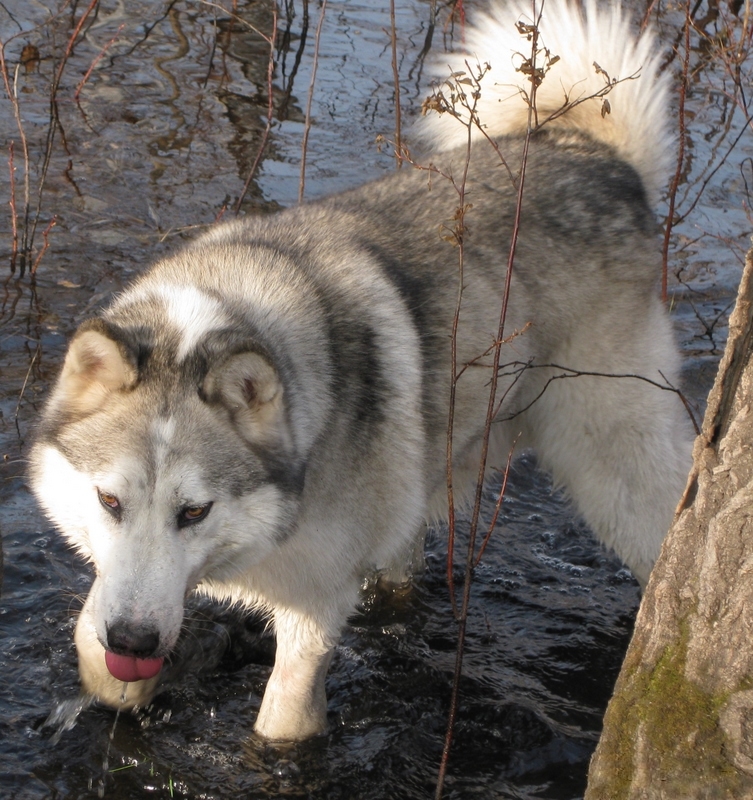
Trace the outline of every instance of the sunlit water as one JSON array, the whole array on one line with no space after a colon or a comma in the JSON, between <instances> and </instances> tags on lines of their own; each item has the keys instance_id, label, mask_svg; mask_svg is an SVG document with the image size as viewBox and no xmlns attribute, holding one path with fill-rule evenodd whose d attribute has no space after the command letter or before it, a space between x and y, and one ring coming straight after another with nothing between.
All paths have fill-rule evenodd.
<instances>
[{"instance_id":1,"label":"sunlit water","mask_svg":"<svg viewBox=\"0 0 753 800\"><path fill-rule=\"evenodd\" d=\"M283 749L267 746L250 733L275 651L264 622L200 601L193 602L178 652L165 674L165 690L148 709L118 716L79 697L72 629L91 578L36 511L22 477L29 429L60 360L67 335L151 260L200 225L208 225L239 196L265 124L266 45L209 3L179 3L164 7L135 2L104 2L64 73L59 101L66 146L58 136L49 169L37 241L53 214L58 214L32 295L27 278L2 285L0 432L5 469L0 491L5 568L0 607L0 797L17 798L317 798L419 799L432 796L446 725L456 641L445 576L445 531L429 535L426 570L411 591L388 595L371 592L345 632L328 677L330 733L315 741ZM446 791L449 798L576 798L582 796L587 766L629 636L640 593L630 575L602 551L528 456L515 466L499 523L474 580L459 714ZM391 135L394 126L387 11L365 2L329 3L322 38L306 183L307 196L320 196L392 170L394 162L372 144L377 134ZM687 288L673 281L673 306L686 359L686 385L691 399L701 403L726 335L726 317L749 224L741 207L750 142L743 139L738 157L717 172L693 215L677 229L673 266ZM302 17L298 7L288 49L275 75L276 96L287 105L287 121L273 129L270 148L244 207L248 214L296 202L303 115L310 77L315 11L300 65L295 67ZM5 49L11 61L32 40L41 51L39 69L18 72L18 91L37 176L46 134L49 83L70 28L69 15L34 31L47 19L40 4L22 4L9 15L0 7L1 38L23 33ZM425 93L420 55L430 29L431 3L405 0L397 9L403 113L414 116ZM729 119L728 138L740 131L721 94L711 94L699 79L689 100L694 113L687 205L715 150L715 137ZM117 33L119 37L90 77L77 108L72 93L95 57ZM262 3L238 3L245 20L268 29L271 12ZM6 103L0 121L4 139L19 137ZM432 47L443 47L447 15L440 8ZM10 254L9 218L0 217L1 252ZM3 205L8 195L7 170L0 170ZM496 492L491 486L484 514L490 519ZM287 100L285 86L296 75Z\"/></svg>"}]
</instances>

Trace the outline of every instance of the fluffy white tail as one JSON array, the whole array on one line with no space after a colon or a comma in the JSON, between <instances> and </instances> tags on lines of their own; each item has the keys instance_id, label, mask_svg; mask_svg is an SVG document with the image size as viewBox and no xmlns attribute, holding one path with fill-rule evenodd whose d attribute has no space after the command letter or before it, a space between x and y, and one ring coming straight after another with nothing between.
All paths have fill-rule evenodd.
<instances>
[{"instance_id":1,"label":"fluffy white tail","mask_svg":"<svg viewBox=\"0 0 753 800\"><path fill-rule=\"evenodd\" d=\"M617 2L600 8L594 0L585 0L584 12L571 0L513 0L504 6L498 1L489 14L476 19L473 27L466 31L463 51L437 58L434 73L439 82L460 71L476 73L479 65L492 68L482 77L476 109L479 121L489 136L522 133L527 129L531 81L519 68L532 59L532 42L519 25L537 25L539 34L535 66L540 69L552 63L537 89L535 104L538 121L562 130L579 130L611 146L639 172L652 202L664 191L674 143L667 124L668 77L658 75L660 56L652 30L638 36ZM441 150L466 143L468 129L447 114L430 113L421 124L422 134ZM476 128L474 138L483 134Z\"/></svg>"}]
</instances>

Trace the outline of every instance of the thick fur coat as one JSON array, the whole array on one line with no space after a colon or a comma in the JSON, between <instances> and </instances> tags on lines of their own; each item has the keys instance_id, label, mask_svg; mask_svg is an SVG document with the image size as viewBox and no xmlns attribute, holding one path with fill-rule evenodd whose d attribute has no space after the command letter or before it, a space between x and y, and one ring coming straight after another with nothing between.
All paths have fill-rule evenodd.
<instances>
[{"instance_id":1,"label":"thick fur coat","mask_svg":"<svg viewBox=\"0 0 753 800\"><path fill-rule=\"evenodd\" d=\"M458 195L450 180L407 166L394 175L340 195L279 213L218 226L150 269L103 313L78 329L40 423L32 458L32 484L41 504L73 546L96 566L96 578L75 631L83 687L113 706L145 704L159 685L159 670L178 640L186 593L196 590L266 610L274 623L278 654L255 727L267 739L295 741L326 730L325 674L342 626L356 604L364 571L394 568L426 521L446 516L446 449L451 377L451 335L459 293L459 253L442 238L457 211ZM489 464L503 464L513 441L534 448L603 543L615 550L645 583L669 525L689 467L690 442L680 400L655 384L677 381L678 359L668 316L658 297L659 251L653 203L662 185L671 142L665 130L666 86L657 76L657 58L650 32L637 41L619 10L599 10L589 1L585 16L563 0L547 0L540 26L542 44L559 57L538 88L536 106L540 127L530 136L518 241L505 331L512 336L503 344ZM460 72L471 55L492 68L483 79L467 174L461 306L456 337L458 370L453 431L454 479L458 492L476 475L508 259L529 110L519 87L530 95L531 85L517 69L530 43L515 26L529 6L496 11L468 35L470 54L451 56L451 68ZM447 113L423 126L428 155L416 159L459 177L467 160L468 127ZM605 74L618 81L607 94L612 113L604 113ZM587 374L557 379L566 369Z\"/></svg>"}]
</instances>

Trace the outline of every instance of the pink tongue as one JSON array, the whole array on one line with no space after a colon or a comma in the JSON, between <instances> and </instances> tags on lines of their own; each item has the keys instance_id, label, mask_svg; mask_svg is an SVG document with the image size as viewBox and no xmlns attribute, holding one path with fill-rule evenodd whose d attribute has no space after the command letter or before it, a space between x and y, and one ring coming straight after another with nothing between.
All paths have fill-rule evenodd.
<instances>
[{"instance_id":1,"label":"pink tongue","mask_svg":"<svg viewBox=\"0 0 753 800\"><path fill-rule=\"evenodd\" d=\"M132 682L152 678L160 672L163 664L164 658L141 659L131 656L122 656L109 651L105 651L105 659L108 670L116 679L126 682Z\"/></svg>"}]
</instances>

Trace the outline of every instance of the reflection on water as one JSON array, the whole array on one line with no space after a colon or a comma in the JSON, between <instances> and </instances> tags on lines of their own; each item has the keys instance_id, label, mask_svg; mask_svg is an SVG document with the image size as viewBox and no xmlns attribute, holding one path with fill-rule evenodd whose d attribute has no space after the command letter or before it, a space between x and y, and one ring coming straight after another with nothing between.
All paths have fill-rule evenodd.
<instances>
[{"instance_id":1,"label":"reflection on water","mask_svg":"<svg viewBox=\"0 0 753 800\"><path fill-rule=\"evenodd\" d=\"M29 178L30 214L34 219L43 176L34 258L55 215L34 286L0 266L0 440L4 462L0 496L5 565L0 626L0 796L18 798L268 797L423 798L431 796L443 741L457 633L448 603L442 530L429 535L426 571L412 591L392 595L370 592L342 639L328 679L330 734L315 741L282 749L258 741L250 732L275 649L262 620L194 600L178 650L166 671L164 690L149 708L117 717L79 696L72 627L92 578L37 514L22 477L30 424L59 364L67 335L153 259L219 216L231 215L262 144L269 98L267 72L273 6L264 0L240 0L237 19L211 2L100 2L62 72L56 113L59 122L45 168L50 115L49 90L81 5L0 4L0 34L12 72L29 42L40 56L13 74L31 159ZM575 798L582 794L587 766L632 624L639 593L630 575L600 549L528 457L516 466L496 531L475 580L457 730L446 797ZM321 47L306 176L307 196L320 196L393 169L393 159L373 146L377 133L390 135L394 127L387 11L363 1L329 3ZM738 272L728 244L739 245L748 220L731 198L746 177L738 168L752 147L743 139L740 158L719 170L693 216L676 228L676 319L687 357L686 380L690 396L701 401L725 337L726 311ZM319 8L288 4L279 9L271 137L243 204L245 213L264 213L297 201L305 100L311 73L311 44ZM423 99L422 58L428 46L442 47L452 34L447 8L422 0L396 3L403 113L415 114ZM720 95L706 92L700 79L689 99L694 115L688 188L705 181L720 125L733 139L741 129ZM17 123L5 99L0 124L4 142L13 140L19 213L26 182ZM11 214L0 214L1 264L10 263ZM1 198L9 198L10 170L0 170ZM75 102L74 91L100 55ZM491 488L486 499L489 516L496 496Z\"/></svg>"}]
</instances>

